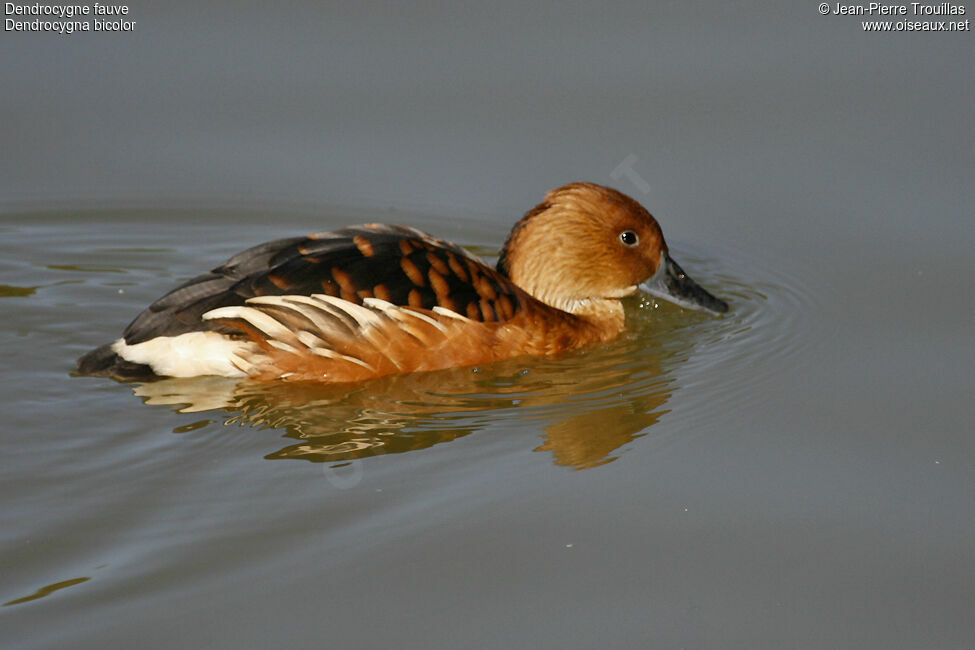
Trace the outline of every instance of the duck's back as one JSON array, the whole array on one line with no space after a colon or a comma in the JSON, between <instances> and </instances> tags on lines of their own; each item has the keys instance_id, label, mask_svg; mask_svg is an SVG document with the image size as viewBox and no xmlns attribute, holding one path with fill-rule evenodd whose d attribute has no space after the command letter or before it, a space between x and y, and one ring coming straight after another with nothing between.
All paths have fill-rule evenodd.
<instances>
[{"instance_id":1,"label":"duck's back","mask_svg":"<svg viewBox=\"0 0 975 650\"><path fill-rule=\"evenodd\" d=\"M194 332L214 332L230 337L242 337L243 328L232 320L203 318L205 314L224 308L243 307L248 299L272 296L328 296L357 305L374 298L392 305L424 310L448 310L474 322L487 323L510 320L523 309L527 296L515 284L460 247L402 226L370 224L335 231L272 241L244 251L213 270L185 282L150 305L126 329L121 340L129 347L166 337L175 337ZM159 375L150 365L126 360L117 353L118 344L108 344L79 359L79 371L83 374L109 375L124 379L137 379Z\"/></svg>"}]
</instances>

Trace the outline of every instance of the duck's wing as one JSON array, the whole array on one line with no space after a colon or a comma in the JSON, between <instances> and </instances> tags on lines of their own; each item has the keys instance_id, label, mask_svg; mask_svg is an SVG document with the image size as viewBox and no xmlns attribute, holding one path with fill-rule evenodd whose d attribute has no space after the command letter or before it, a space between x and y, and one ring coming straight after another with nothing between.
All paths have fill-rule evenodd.
<instances>
[{"instance_id":1,"label":"duck's wing","mask_svg":"<svg viewBox=\"0 0 975 650\"><path fill-rule=\"evenodd\" d=\"M503 276L457 245L431 237L415 229L391 225L369 224L301 237L275 240L244 251L213 270L189 280L150 305L128 326L122 338L130 346L161 336L175 336L189 332L223 327L222 321L202 318L205 313L218 309L243 305L248 299L264 296L309 296L322 293L360 306L365 298L375 298L392 305L432 310L435 306L481 323L510 320L524 308L528 295Z\"/></svg>"}]
</instances>

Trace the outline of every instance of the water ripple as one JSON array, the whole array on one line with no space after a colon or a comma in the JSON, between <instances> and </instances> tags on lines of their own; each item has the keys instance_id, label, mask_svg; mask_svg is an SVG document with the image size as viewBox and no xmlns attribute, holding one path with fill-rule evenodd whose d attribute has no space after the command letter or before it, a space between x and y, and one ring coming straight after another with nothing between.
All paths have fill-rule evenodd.
<instances>
[{"instance_id":1,"label":"water ripple","mask_svg":"<svg viewBox=\"0 0 975 650\"><path fill-rule=\"evenodd\" d=\"M810 333L808 315L821 309L817 299L800 278L784 270L796 266L769 259L757 259L732 250L699 256L682 252L680 259L688 259L685 268L694 268L693 276L716 294L728 300L731 306L729 313L718 319L690 318L681 330L683 340L691 340L694 344L681 359L679 371L684 389L693 387L693 391L684 391L682 395L690 394L692 403L712 411L716 408L730 411L758 407L775 392L767 390L768 383L788 370L793 371L802 358L808 358L808 348L821 338ZM644 310L674 312L678 311L665 304L654 308L647 299L642 306Z\"/></svg>"}]
</instances>

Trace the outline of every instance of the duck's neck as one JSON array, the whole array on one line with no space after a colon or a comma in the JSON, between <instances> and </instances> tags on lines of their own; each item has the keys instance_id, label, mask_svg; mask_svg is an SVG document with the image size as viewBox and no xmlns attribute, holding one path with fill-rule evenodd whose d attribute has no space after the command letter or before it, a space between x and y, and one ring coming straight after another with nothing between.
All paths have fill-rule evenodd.
<instances>
[{"instance_id":1,"label":"duck's neck","mask_svg":"<svg viewBox=\"0 0 975 650\"><path fill-rule=\"evenodd\" d=\"M623 306L619 299L632 294L637 290L636 286L625 287L614 295L599 297L576 297L567 295L561 290L569 281L564 279L567 274L542 266L542 262L535 258L516 257L513 261L509 251L511 240L519 230L517 225L508 240L497 265L497 270L540 302L577 318L586 325L585 330L592 330L585 338L600 340L606 340L614 337L623 330L625 322ZM538 281L544 277L560 278L560 282L556 284Z\"/></svg>"},{"instance_id":2,"label":"duck's neck","mask_svg":"<svg viewBox=\"0 0 975 650\"><path fill-rule=\"evenodd\" d=\"M542 296L534 296L541 301L550 306L572 315L589 325L595 334L594 338L601 340L607 340L616 336L624 329L625 321L624 309L620 300L603 298L567 299L555 299Z\"/></svg>"}]
</instances>

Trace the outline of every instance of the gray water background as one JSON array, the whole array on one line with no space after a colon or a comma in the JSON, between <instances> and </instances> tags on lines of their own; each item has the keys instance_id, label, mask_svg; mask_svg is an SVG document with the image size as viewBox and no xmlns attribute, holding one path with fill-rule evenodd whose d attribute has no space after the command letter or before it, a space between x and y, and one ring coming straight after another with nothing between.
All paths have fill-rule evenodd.
<instances>
[{"instance_id":1,"label":"gray water background","mask_svg":"<svg viewBox=\"0 0 975 650\"><path fill-rule=\"evenodd\" d=\"M816 3L462 3L442 5L195 3L131 4L132 33L0 34L0 395L0 644L4 647L326 647L969 648L975 646L975 449L971 396L975 394L973 48L971 33L864 33L858 16L819 15ZM714 320L651 304L630 304L631 333L615 345L562 359L359 387L353 394L238 394L232 386L175 386L148 397L140 387L69 376L77 355L116 336L139 309L175 284L262 240L373 220L409 223L470 246L489 259L514 221L553 187L577 179L609 184L636 197L657 216L678 259L693 277L733 302L730 316ZM372 455L353 450L342 460L321 440L387 442ZM185 392L232 395L232 408L186 408Z\"/></svg>"}]
</instances>

